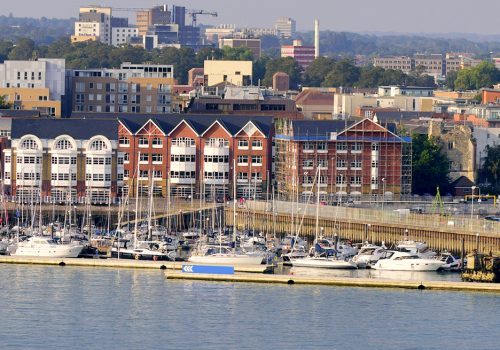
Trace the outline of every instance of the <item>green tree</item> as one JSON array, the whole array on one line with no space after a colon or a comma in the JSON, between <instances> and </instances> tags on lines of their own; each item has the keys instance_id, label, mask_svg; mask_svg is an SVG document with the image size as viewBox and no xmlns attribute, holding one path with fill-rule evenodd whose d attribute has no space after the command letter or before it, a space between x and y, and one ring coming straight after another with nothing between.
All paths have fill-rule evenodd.
<instances>
[{"instance_id":1,"label":"green tree","mask_svg":"<svg viewBox=\"0 0 500 350\"><path fill-rule=\"evenodd\" d=\"M253 54L251 50L243 47L237 47L233 48L228 46L224 46L222 49L223 58L224 60L243 61L252 61L253 59Z\"/></svg>"},{"instance_id":2,"label":"green tree","mask_svg":"<svg viewBox=\"0 0 500 350\"><path fill-rule=\"evenodd\" d=\"M500 72L491 62L483 61L478 66L464 69L460 70L457 75L457 79L455 81L455 89L459 91L480 89L485 87L489 87L499 82L500 80Z\"/></svg>"},{"instance_id":3,"label":"green tree","mask_svg":"<svg viewBox=\"0 0 500 350\"><path fill-rule=\"evenodd\" d=\"M8 55L9 60L28 60L32 58L33 58L33 52L35 49L35 44L33 40L25 38L20 38L16 43L15 47L10 51L9 56Z\"/></svg>"},{"instance_id":4,"label":"green tree","mask_svg":"<svg viewBox=\"0 0 500 350\"><path fill-rule=\"evenodd\" d=\"M319 87L322 83L327 75L334 69L335 64L335 60L331 58L323 57L318 57L305 69L303 78L303 82L305 86L315 87Z\"/></svg>"},{"instance_id":5,"label":"green tree","mask_svg":"<svg viewBox=\"0 0 500 350\"><path fill-rule=\"evenodd\" d=\"M5 96L0 96L0 109L7 109L11 108L11 104L7 102Z\"/></svg>"},{"instance_id":6,"label":"green tree","mask_svg":"<svg viewBox=\"0 0 500 350\"><path fill-rule=\"evenodd\" d=\"M289 57L280 58L269 60L266 65L266 71L264 76L263 85L268 86L272 86L272 79L273 75L277 72L283 72L288 74L290 78L290 84L291 88L297 88L301 81L301 68L298 64L293 58Z\"/></svg>"},{"instance_id":7,"label":"green tree","mask_svg":"<svg viewBox=\"0 0 500 350\"><path fill-rule=\"evenodd\" d=\"M492 147L487 145L485 149L486 153L486 157L484 163L480 172L482 182L491 183L493 188L497 193L499 192L500 172L500 146L496 146Z\"/></svg>"},{"instance_id":8,"label":"green tree","mask_svg":"<svg viewBox=\"0 0 500 350\"><path fill-rule=\"evenodd\" d=\"M451 90L455 90L455 82L457 78L458 74L458 72L456 71L450 71L446 76L446 82L445 80L446 86L447 88Z\"/></svg>"},{"instance_id":9,"label":"green tree","mask_svg":"<svg viewBox=\"0 0 500 350\"><path fill-rule=\"evenodd\" d=\"M0 42L0 62L2 62L8 59L9 55L13 48L14 47L12 42L11 41L7 41L3 40L1 41Z\"/></svg>"},{"instance_id":10,"label":"green tree","mask_svg":"<svg viewBox=\"0 0 500 350\"><path fill-rule=\"evenodd\" d=\"M336 62L332 70L328 74L322 84L322 86L329 87L348 87L355 86L359 80L360 76L360 68L354 65L353 60L349 59L343 59L343 60Z\"/></svg>"},{"instance_id":11,"label":"green tree","mask_svg":"<svg viewBox=\"0 0 500 350\"><path fill-rule=\"evenodd\" d=\"M197 61L195 51L189 48L183 48L179 49L172 47L168 47L158 50L154 50L151 56L152 61L157 64L172 64L174 67L174 76L180 84L186 84L187 82L188 71L192 68L196 67Z\"/></svg>"},{"instance_id":12,"label":"green tree","mask_svg":"<svg viewBox=\"0 0 500 350\"><path fill-rule=\"evenodd\" d=\"M412 153L413 170L412 175L412 189L415 194L435 193L436 187L440 188L441 193L447 193L450 184L449 173L449 161L447 157L443 152L439 143L436 138L429 138L425 135L419 135L413 134Z\"/></svg>"}]
</instances>

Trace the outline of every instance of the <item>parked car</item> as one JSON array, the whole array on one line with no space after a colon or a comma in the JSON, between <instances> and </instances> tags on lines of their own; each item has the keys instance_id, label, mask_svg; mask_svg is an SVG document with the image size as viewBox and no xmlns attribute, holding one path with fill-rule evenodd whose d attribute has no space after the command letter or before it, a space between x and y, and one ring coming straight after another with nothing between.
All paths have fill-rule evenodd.
<instances>
[{"instance_id":1,"label":"parked car","mask_svg":"<svg viewBox=\"0 0 500 350\"><path fill-rule=\"evenodd\" d=\"M485 220L492 221L500 221L500 217L495 216L491 215L484 217Z\"/></svg>"}]
</instances>

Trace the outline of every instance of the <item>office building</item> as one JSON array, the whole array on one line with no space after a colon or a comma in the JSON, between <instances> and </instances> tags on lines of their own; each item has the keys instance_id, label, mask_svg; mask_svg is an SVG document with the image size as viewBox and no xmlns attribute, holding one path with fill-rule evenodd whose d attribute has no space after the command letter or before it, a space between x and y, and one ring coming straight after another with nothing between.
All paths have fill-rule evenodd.
<instances>
[{"instance_id":1,"label":"office building","mask_svg":"<svg viewBox=\"0 0 500 350\"><path fill-rule=\"evenodd\" d=\"M315 54L316 50L314 46L304 46L300 40L294 40L292 45L281 45L281 57L290 57L294 58L297 62L304 70L313 62L315 58Z\"/></svg>"},{"instance_id":2,"label":"office building","mask_svg":"<svg viewBox=\"0 0 500 350\"><path fill-rule=\"evenodd\" d=\"M123 63L119 69L88 69L68 71L69 90L68 95L72 97L72 112L93 112L148 113L169 113L171 109L171 90L174 83L173 72L173 65L156 65Z\"/></svg>"},{"instance_id":3,"label":"office building","mask_svg":"<svg viewBox=\"0 0 500 350\"><path fill-rule=\"evenodd\" d=\"M290 38L295 35L296 29L296 21L291 18L287 17L281 17L276 20L275 25L275 29L278 31L279 35L283 38Z\"/></svg>"},{"instance_id":4,"label":"office building","mask_svg":"<svg viewBox=\"0 0 500 350\"><path fill-rule=\"evenodd\" d=\"M96 40L110 45L112 41L111 25L112 11L111 7L90 6L86 7L80 7L79 18L75 23L74 28L74 34L71 38L71 42L75 42L91 40Z\"/></svg>"},{"instance_id":5,"label":"office building","mask_svg":"<svg viewBox=\"0 0 500 350\"><path fill-rule=\"evenodd\" d=\"M204 73L205 81L204 86L213 86L220 83L226 83L238 86L247 86L252 84L252 78L253 70L252 72L253 62L251 61L238 61L216 60L204 60Z\"/></svg>"}]
</instances>

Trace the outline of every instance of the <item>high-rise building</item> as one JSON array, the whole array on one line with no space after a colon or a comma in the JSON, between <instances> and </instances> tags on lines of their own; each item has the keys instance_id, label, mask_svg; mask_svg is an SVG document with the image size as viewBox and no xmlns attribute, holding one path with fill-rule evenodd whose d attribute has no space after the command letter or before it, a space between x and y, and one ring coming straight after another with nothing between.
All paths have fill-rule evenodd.
<instances>
[{"instance_id":1,"label":"high-rise building","mask_svg":"<svg viewBox=\"0 0 500 350\"><path fill-rule=\"evenodd\" d=\"M170 24L171 22L172 13L168 9L166 4L162 6L158 6L147 10L143 10L137 11L136 16L136 23L138 30L138 35L142 36L146 35L150 27L156 24L159 25Z\"/></svg>"},{"instance_id":2,"label":"high-rise building","mask_svg":"<svg viewBox=\"0 0 500 350\"><path fill-rule=\"evenodd\" d=\"M294 58L301 67L305 69L314 61L315 57L315 52L316 50L314 46L303 46L302 41L298 40L294 40L292 45L285 45L281 46L281 57L290 57Z\"/></svg>"},{"instance_id":3,"label":"high-rise building","mask_svg":"<svg viewBox=\"0 0 500 350\"><path fill-rule=\"evenodd\" d=\"M6 61L0 65L0 96L5 96L6 101L12 104L12 108L18 110L38 110L43 115L60 117L62 113L62 100L65 94L65 59L51 59L41 58L34 61Z\"/></svg>"},{"instance_id":4,"label":"high-rise building","mask_svg":"<svg viewBox=\"0 0 500 350\"><path fill-rule=\"evenodd\" d=\"M238 61L216 60L204 60L204 74L205 86L213 86L220 83L226 83L239 86L247 86L252 84L252 69L253 65L252 61Z\"/></svg>"},{"instance_id":5,"label":"high-rise building","mask_svg":"<svg viewBox=\"0 0 500 350\"><path fill-rule=\"evenodd\" d=\"M279 33L279 35L283 38L289 38L295 35L296 29L296 21L291 18L287 17L281 17L276 20L275 24L275 28Z\"/></svg>"},{"instance_id":6,"label":"high-rise building","mask_svg":"<svg viewBox=\"0 0 500 350\"><path fill-rule=\"evenodd\" d=\"M119 69L89 69L68 71L69 91L68 95L72 95L72 112L94 112L147 113L167 113L171 111L171 89L174 82L172 65L156 65L123 63Z\"/></svg>"},{"instance_id":7,"label":"high-rise building","mask_svg":"<svg viewBox=\"0 0 500 350\"><path fill-rule=\"evenodd\" d=\"M89 6L87 7L81 7L79 13L79 20L75 22L74 30L74 34L71 38L72 42L86 41L91 40L96 40L110 45L112 41L111 32L112 7Z\"/></svg>"},{"instance_id":8,"label":"high-rise building","mask_svg":"<svg viewBox=\"0 0 500 350\"><path fill-rule=\"evenodd\" d=\"M260 58L261 54L261 39L257 38L223 38L219 40L219 48L223 48L224 46L228 46L232 48L236 48L240 47L248 49L252 52L254 59Z\"/></svg>"}]
</instances>

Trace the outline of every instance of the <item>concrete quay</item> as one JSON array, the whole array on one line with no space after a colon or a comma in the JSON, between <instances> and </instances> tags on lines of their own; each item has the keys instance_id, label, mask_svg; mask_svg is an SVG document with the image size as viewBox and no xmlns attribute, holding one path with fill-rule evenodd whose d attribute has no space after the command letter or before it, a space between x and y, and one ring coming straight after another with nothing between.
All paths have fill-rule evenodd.
<instances>
[{"instance_id":1,"label":"concrete quay","mask_svg":"<svg viewBox=\"0 0 500 350\"><path fill-rule=\"evenodd\" d=\"M7 264L43 265L62 266L95 267L108 268L122 268L145 269L158 269L163 270L167 269L173 271L182 269L182 265L189 265L189 262L154 261L138 260L129 259L101 258L90 259L80 258L50 258L28 257L6 256L0 256L0 263ZM267 271L268 267L265 265L258 266L250 265L239 265L234 267L235 272L248 273L258 273L262 274Z\"/></svg>"},{"instance_id":2,"label":"concrete quay","mask_svg":"<svg viewBox=\"0 0 500 350\"><path fill-rule=\"evenodd\" d=\"M179 280L192 280L203 281L226 282L260 283L267 284L285 284L333 286L348 287L383 288L408 289L425 290L455 291L470 292L487 292L500 293L500 284L486 283L455 282L443 281L427 281L423 282L411 281L376 279L348 278L331 277L313 278L303 276L287 275L238 273L233 275L198 274L186 273L170 270L165 271L166 279Z\"/></svg>"}]
</instances>

